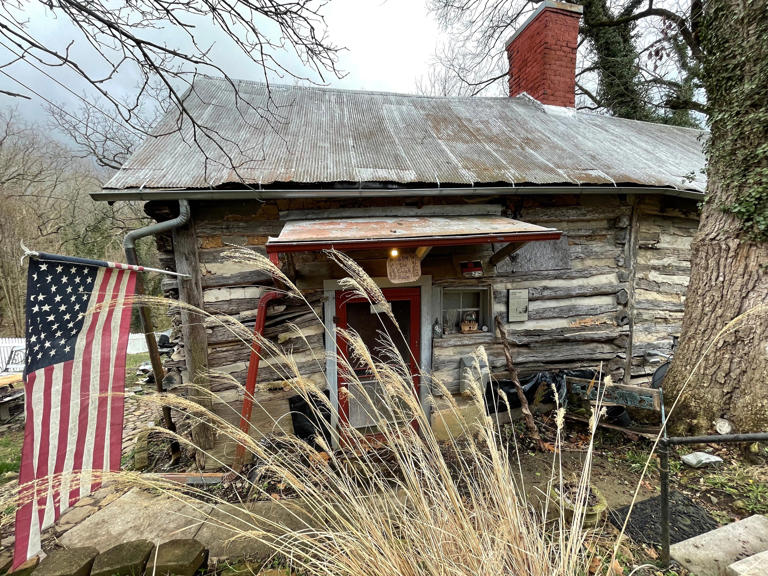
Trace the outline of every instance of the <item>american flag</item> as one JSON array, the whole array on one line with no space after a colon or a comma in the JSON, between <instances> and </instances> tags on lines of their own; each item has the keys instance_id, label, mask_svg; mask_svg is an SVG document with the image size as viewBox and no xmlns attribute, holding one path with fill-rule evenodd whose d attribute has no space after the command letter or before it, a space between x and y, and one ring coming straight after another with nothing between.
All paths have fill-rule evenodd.
<instances>
[{"instance_id":1,"label":"american flag","mask_svg":"<svg viewBox=\"0 0 768 576\"><path fill-rule=\"evenodd\" d=\"M30 259L28 275L26 331L27 353L25 373L26 419L19 483L20 504L16 512L14 568L40 551L40 533L78 500L99 487L99 471L114 471L120 468L124 401L125 364L132 306L123 304L134 293L137 267L40 253L37 258Z\"/></svg>"}]
</instances>

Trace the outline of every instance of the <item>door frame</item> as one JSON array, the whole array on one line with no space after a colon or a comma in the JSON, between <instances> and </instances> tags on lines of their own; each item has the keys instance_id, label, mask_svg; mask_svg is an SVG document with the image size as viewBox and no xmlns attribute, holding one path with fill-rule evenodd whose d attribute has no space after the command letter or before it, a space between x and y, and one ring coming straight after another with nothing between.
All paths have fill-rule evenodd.
<instances>
[{"instance_id":1,"label":"door frame","mask_svg":"<svg viewBox=\"0 0 768 576\"><path fill-rule=\"evenodd\" d=\"M420 301L421 297L421 289L417 287L398 287L396 288L383 288L382 292L387 302L408 302L410 306L409 347L412 357L402 359L408 363L413 380L413 384L416 396L420 398L421 351L420 347L421 335L420 331L421 319ZM337 324L348 328L347 305L351 303L363 303L370 302L365 298L348 291L336 291L336 298L335 320ZM348 426L349 410L347 397L339 398L339 415L343 426ZM345 355L349 354L346 340L337 332L336 344L339 351ZM337 391L344 385L337 372Z\"/></svg>"},{"instance_id":2,"label":"door frame","mask_svg":"<svg viewBox=\"0 0 768 576\"><path fill-rule=\"evenodd\" d=\"M418 281L407 283L393 283L386 278L373 278L374 282L381 288L420 288L420 366L419 399L421 406L428 418L430 414L430 407L429 400L431 388L430 376L432 365L432 325L434 321L432 306L432 278L429 274L420 277ZM326 379L329 389L330 401L333 409L331 413L331 425L334 448L338 448L339 442L338 428L339 424L338 373L336 359L336 326L334 319L336 312L336 293L343 290L338 280L325 280L323 284L324 294L325 345L326 355Z\"/></svg>"}]
</instances>

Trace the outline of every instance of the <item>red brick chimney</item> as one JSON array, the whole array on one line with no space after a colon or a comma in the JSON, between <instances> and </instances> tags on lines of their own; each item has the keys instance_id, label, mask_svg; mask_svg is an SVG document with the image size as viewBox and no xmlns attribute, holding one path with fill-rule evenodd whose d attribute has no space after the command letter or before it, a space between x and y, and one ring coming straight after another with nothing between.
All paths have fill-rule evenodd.
<instances>
[{"instance_id":1,"label":"red brick chimney","mask_svg":"<svg viewBox=\"0 0 768 576\"><path fill-rule=\"evenodd\" d=\"M575 107L575 72L579 22L582 12L582 6L553 0L543 0L536 10L508 41L506 45L510 68L509 77L510 96L513 97L525 92L542 103L558 106Z\"/></svg>"}]
</instances>

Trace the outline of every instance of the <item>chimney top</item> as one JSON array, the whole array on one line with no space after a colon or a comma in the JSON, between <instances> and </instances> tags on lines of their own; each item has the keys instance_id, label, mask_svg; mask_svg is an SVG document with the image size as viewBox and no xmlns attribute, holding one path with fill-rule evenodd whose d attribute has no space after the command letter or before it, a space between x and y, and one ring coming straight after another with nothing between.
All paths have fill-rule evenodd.
<instances>
[{"instance_id":1,"label":"chimney top","mask_svg":"<svg viewBox=\"0 0 768 576\"><path fill-rule=\"evenodd\" d=\"M544 0L538 4L534 12L530 15L522 25L520 25L505 43L505 48L508 48L511 43L546 9L565 10L581 17L583 10L582 5L566 2L562 2L555 0Z\"/></svg>"},{"instance_id":2,"label":"chimney top","mask_svg":"<svg viewBox=\"0 0 768 576\"><path fill-rule=\"evenodd\" d=\"M578 37L578 25L583 10L581 5L553 0L543 0L527 20L515 32L505 44L509 60L510 71L509 84L511 97L516 96L524 92L544 104L568 107L575 107L575 74Z\"/></svg>"}]
</instances>

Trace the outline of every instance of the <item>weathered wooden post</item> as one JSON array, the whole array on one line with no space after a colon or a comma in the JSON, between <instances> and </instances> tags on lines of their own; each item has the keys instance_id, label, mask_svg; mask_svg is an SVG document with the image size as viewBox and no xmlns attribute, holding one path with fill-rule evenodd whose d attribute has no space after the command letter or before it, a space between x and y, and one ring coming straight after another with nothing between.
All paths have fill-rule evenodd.
<instances>
[{"instance_id":1,"label":"weathered wooden post","mask_svg":"<svg viewBox=\"0 0 768 576\"><path fill-rule=\"evenodd\" d=\"M196 386L191 388L190 397L204 408L210 410L212 406L212 398L210 394L196 388L198 387L209 390L207 337L202 314L191 309L187 306L181 306L180 314L186 366L189 382ZM178 278L179 301L198 309L203 309L203 298L194 221L191 219L185 226L173 230L173 238L176 272L188 274L190 278ZM203 468L205 464L205 451L214 446L214 432L208 421L202 420L192 428L191 435L197 449L196 454L197 465Z\"/></svg>"}]
</instances>

